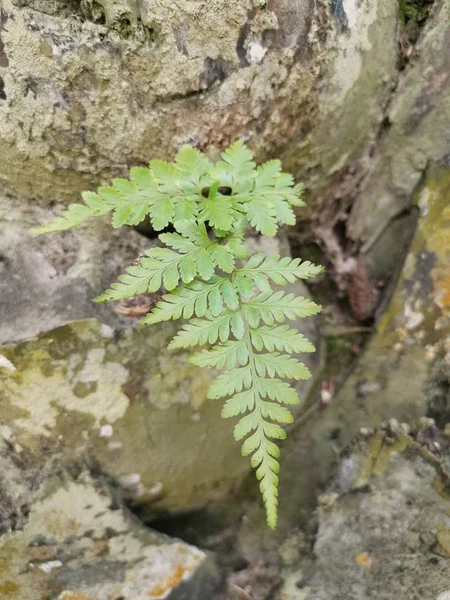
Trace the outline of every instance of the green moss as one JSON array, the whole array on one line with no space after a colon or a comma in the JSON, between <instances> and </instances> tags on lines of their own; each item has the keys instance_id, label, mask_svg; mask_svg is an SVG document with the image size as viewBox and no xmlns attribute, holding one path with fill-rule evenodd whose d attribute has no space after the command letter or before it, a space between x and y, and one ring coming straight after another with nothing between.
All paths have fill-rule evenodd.
<instances>
[{"instance_id":1,"label":"green moss","mask_svg":"<svg viewBox=\"0 0 450 600\"><path fill-rule=\"evenodd\" d=\"M398 12L401 25L405 28L412 24L416 27L421 28L424 24L429 15L434 0L399 0L399 8Z\"/></svg>"}]
</instances>

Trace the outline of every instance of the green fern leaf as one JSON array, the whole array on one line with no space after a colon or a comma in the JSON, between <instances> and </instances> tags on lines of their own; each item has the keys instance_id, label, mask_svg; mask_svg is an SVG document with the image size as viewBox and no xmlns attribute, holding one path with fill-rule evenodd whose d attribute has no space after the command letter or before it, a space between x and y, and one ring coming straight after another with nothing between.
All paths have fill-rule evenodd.
<instances>
[{"instance_id":1,"label":"green fern leaf","mask_svg":"<svg viewBox=\"0 0 450 600\"><path fill-rule=\"evenodd\" d=\"M297 317L304 317L311 316L320 312L321 307L307 298L297 297L292 293L286 295L282 290L274 293L268 292L260 294L254 299L244 302L243 306L244 312L252 327L257 327L261 319L267 325L271 326L276 322L282 323L287 319L293 320Z\"/></svg>"},{"instance_id":2,"label":"green fern leaf","mask_svg":"<svg viewBox=\"0 0 450 600\"><path fill-rule=\"evenodd\" d=\"M210 176L214 180L220 181L220 185L224 187L231 187L237 194L248 187L248 182L253 180L256 174L252 154L241 141L237 141L222 153L222 160L217 163L210 172Z\"/></svg>"},{"instance_id":3,"label":"green fern leaf","mask_svg":"<svg viewBox=\"0 0 450 600\"><path fill-rule=\"evenodd\" d=\"M204 201L201 209L200 216L204 221L208 221L213 228L216 228L225 232L230 230L236 218L237 214L234 210L230 201L227 196L223 196L218 194L213 197Z\"/></svg>"},{"instance_id":4,"label":"green fern leaf","mask_svg":"<svg viewBox=\"0 0 450 600\"><path fill-rule=\"evenodd\" d=\"M155 203L150 206L150 216L152 225L155 231L159 231L165 228L169 223L173 221L174 215L174 204L171 198L167 196L161 196Z\"/></svg>"},{"instance_id":5,"label":"green fern leaf","mask_svg":"<svg viewBox=\"0 0 450 600\"><path fill-rule=\"evenodd\" d=\"M256 370L259 376L264 377L267 375L272 378L278 376L282 378L297 379L308 379L312 376L309 370L303 363L301 363L296 359L285 354L280 354L276 351L271 353L255 355L254 360Z\"/></svg>"},{"instance_id":6,"label":"green fern leaf","mask_svg":"<svg viewBox=\"0 0 450 600\"><path fill-rule=\"evenodd\" d=\"M223 283L223 278L217 278L208 282L199 281L195 281L188 285L180 287L170 294L165 294L149 314L140 321L140 325L150 325L172 319L176 319L183 318L188 319L195 315L202 318L207 313L208 307L208 297L212 291Z\"/></svg>"},{"instance_id":7,"label":"green fern leaf","mask_svg":"<svg viewBox=\"0 0 450 600\"><path fill-rule=\"evenodd\" d=\"M242 413L253 410L255 406L255 394L253 388L252 388L236 394L227 399L222 410L221 415L223 418L227 418L237 416Z\"/></svg>"},{"instance_id":8,"label":"green fern leaf","mask_svg":"<svg viewBox=\"0 0 450 600\"><path fill-rule=\"evenodd\" d=\"M242 217L235 222L233 230L227 235L227 244L228 248L234 255L238 259L242 260L247 258L248 254L248 250L247 246L245 242L245 238L247 226L247 220Z\"/></svg>"},{"instance_id":9,"label":"green fern leaf","mask_svg":"<svg viewBox=\"0 0 450 600\"><path fill-rule=\"evenodd\" d=\"M265 418L268 418L279 423L290 424L294 422L294 417L288 409L284 407L274 403L261 400L260 403L262 416Z\"/></svg>"},{"instance_id":10,"label":"green fern leaf","mask_svg":"<svg viewBox=\"0 0 450 600\"><path fill-rule=\"evenodd\" d=\"M217 302L216 294L219 290L223 303L233 310L238 308L239 303L236 291L228 279L220 277L214 275L211 279L206 282L196 280L189 284L178 288L170 294L165 294L148 315L140 321L140 325L150 325L167 320L183 318L188 319L194 315L198 317L204 317L209 309L213 315L216 314L212 303ZM180 264L180 272L182 272L182 265L185 259Z\"/></svg>"},{"instance_id":11,"label":"green fern leaf","mask_svg":"<svg viewBox=\"0 0 450 600\"><path fill-rule=\"evenodd\" d=\"M233 341L229 341L222 345L215 346L212 350L204 350L199 353L194 354L187 360L191 363L201 367L212 367L221 369L225 366L231 369L237 364L244 366L247 364L249 356L245 341L241 340Z\"/></svg>"},{"instance_id":12,"label":"green fern leaf","mask_svg":"<svg viewBox=\"0 0 450 600\"><path fill-rule=\"evenodd\" d=\"M91 217L96 216L96 211L90 207L77 204L71 204L61 215L50 222L44 225L33 228L29 231L33 235L38 235L67 230L77 227L82 224Z\"/></svg>"},{"instance_id":13,"label":"green fern leaf","mask_svg":"<svg viewBox=\"0 0 450 600\"><path fill-rule=\"evenodd\" d=\"M216 399L230 396L245 389L251 388L252 380L252 373L250 365L232 369L218 376L209 388L207 396L210 399Z\"/></svg>"},{"instance_id":14,"label":"green fern leaf","mask_svg":"<svg viewBox=\"0 0 450 600\"><path fill-rule=\"evenodd\" d=\"M295 213L287 201L282 198L278 196L271 196L270 203L274 211L277 222L288 225L295 225L296 221Z\"/></svg>"},{"instance_id":15,"label":"green fern leaf","mask_svg":"<svg viewBox=\"0 0 450 600\"><path fill-rule=\"evenodd\" d=\"M220 339L221 342L226 342L230 336L230 330L238 339L242 338L243 333L240 333L240 324L242 321L241 315L234 313L228 312L218 317L210 315L203 319L192 319L189 323L184 325L171 342L168 347L173 349L180 348L186 348L199 345L214 344Z\"/></svg>"},{"instance_id":16,"label":"green fern leaf","mask_svg":"<svg viewBox=\"0 0 450 600\"><path fill-rule=\"evenodd\" d=\"M294 185L294 180L291 174L282 173L275 183L275 192L283 196L286 201L292 206L301 207L305 206L302 196L304 189L303 184Z\"/></svg>"},{"instance_id":17,"label":"green fern leaf","mask_svg":"<svg viewBox=\"0 0 450 600\"><path fill-rule=\"evenodd\" d=\"M197 198L187 198L183 196L176 196L173 198L174 204L174 224L184 221L193 221L197 218L199 209L198 205Z\"/></svg>"},{"instance_id":18,"label":"green fern leaf","mask_svg":"<svg viewBox=\"0 0 450 600\"><path fill-rule=\"evenodd\" d=\"M267 397L278 402L290 405L295 405L300 402L296 391L288 383L277 379L263 378L259 377L257 381L257 388L262 397Z\"/></svg>"},{"instance_id":19,"label":"green fern leaf","mask_svg":"<svg viewBox=\"0 0 450 600\"><path fill-rule=\"evenodd\" d=\"M208 159L198 150L189 146L183 146L176 155L175 162L177 169L196 185L199 185L202 177L208 173L212 166Z\"/></svg>"},{"instance_id":20,"label":"green fern leaf","mask_svg":"<svg viewBox=\"0 0 450 600\"><path fill-rule=\"evenodd\" d=\"M239 299L238 294L236 289L231 282L226 278L221 285L220 290L224 301L228 308L234 311L238 309L239 305Z\"/></svg>"},{"instance_id":21,"label":"green fern leaf","mask_svg":"<svg viewBox=\"0 0 450 600\"><path fill-rule=\"evenodd\" d=\"M210 279L214 272L214 263L210 255L206 249L201 249L195 254L194 258L197 271L200 277L206 280Z\"/></svg>"},{"instance_id":22,"label":"green fern leaf","mask_svg":"<svg viewBox=\"0 0 450 600\"><path fill-rule=\"evenodd\" d=\"M176 168L171 164L165 161L161 160L154 160L150 162L150 167L153 174L160 190L164 192L169 193L173 190L176 185L177 178L179 174Z\"/></svg>"},{"instance_id":23,"label":"green fern leaf","mask_svg":"<svg viewBox=\"0 0 450 600\"><path fill-rule=\"evenodd\" d=\"M235 262L235 258L231 250L228 246L221 245L217 243L212 246L208 250L210 254L213 261L218 268L227 273L231 273L233 271Z\"/></svg>"},{"instance_id":24,"label":"green fern leaf","mask_svg":"<svg viewBox=\"0 0 450 600\"><path fill-rule=\"evenodd\" d=\"M267 257L263 252L252 256L243 268L236 270L237 277L251 278L262 292L270 290L269 279L278 285L285 285L289 283L293 283L298 279L309 279L323 271L322 267L314 265L308 261L302 262L298 258L292 259L289 257L280 258L277 254Z\"/></svg>"},{"instance_id":25,"label":"green fern leaf","mask_svg":"<svg viewBox=\"0 0 450 600\"><path fill-rule=\"evenodd\" d=\"M289 353L307 353L314 352L315 348L309 340L295 329L291 328L287 325L281 325L277 326L262 326L257 329L252 329L250 333L252 344L256 350L261 351L265 349L272 353L275 350L285 351Z\"/></svg>"},{"instance_id":26,"label":"green fern leaf","mask_svg":"<svg viewBox=\"0 0 450 600\"><path fill-rule=\"evenodd\" d=\"M119 276L118 281L112 284L110 289L101 294L95 301L100 302L117 300L148 292L154 292L160 289L162 285L169 291L177 287L180 278L186 283L191 283L193 272L192 260L195 267L195 272L201 277L207 280L211 278L214 271L214 266L211 258L207 251L208 246L213 243L208 238L198 237L197 240L208 241L207 247L196 246L193 242L189 247L185 246L183 250L191 250L183 255L168 249L156 248L148 250L145 258L141 259L140 264L126 269L126 274Z\"/></svg>"},{"instance_id":27,"label":"green fern leaf","mask_svg":"<svg viewBox=\"0 0 450 600\"><path fill-rule=\"evenodd\" d=\"M247 213L247 217L251 225L259 232L264 235L273 236L277 233L277 225L276 212L272 205L268 204L266 200L263 196L256 196L251 198L246 207Z\"/></svg>"}]
</instances>

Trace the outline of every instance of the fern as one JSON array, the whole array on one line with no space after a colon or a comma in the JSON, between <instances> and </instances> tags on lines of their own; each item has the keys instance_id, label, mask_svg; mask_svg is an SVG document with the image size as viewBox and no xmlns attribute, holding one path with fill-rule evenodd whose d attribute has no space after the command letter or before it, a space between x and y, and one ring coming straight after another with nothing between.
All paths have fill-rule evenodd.
<instances>
[{"instance_id":1,"label":"fern","mask_svg":"<svg viewBox=\"0 0 450 600\"><path fill-rule=\"evenodd\" d=\"M88 219L112 214L112 226L136 225L148 216L155 230L159 232L171 224L174 231L157 236L164 246L148 250L138 263L130 267L96 301L114 301L162 289L166 292L150 313L141 320L143 326L180 318L187 320L169 345L170 349L195 349L188 361L197 366L225 370L216 377L208 392L209 399L225 399L222 414L223 418L238 418L234 431L236 440L243 440L242 454L248 457L259 481L270 528L277 525L279 448L275 441L286 438L284 426L294 421L288 406L299 403L296 390L287 380L309 379L310 371L293 354L313 352L315 346L286 321L317 314L321 308L310 300L273 288L318 275L322 268L302 260L257 254L249 258L245 238L249 224L264 235L276 235L279 225L296 223L294 208L303 206L301 185L295 184L291 175L281 172L281 161L273 160L257 167L249 150L240 142L236 142L222 154L222 159L214 165L198 150L185 145L177 154L173 164L156 159L148 167L131 168L129 180L115 179L110 187L100 187L97 193L87 191L82 195L84 204L73 204L52 222L31 230L36 234L60 231L81 225Z\"/></svg>"}]
</instances>

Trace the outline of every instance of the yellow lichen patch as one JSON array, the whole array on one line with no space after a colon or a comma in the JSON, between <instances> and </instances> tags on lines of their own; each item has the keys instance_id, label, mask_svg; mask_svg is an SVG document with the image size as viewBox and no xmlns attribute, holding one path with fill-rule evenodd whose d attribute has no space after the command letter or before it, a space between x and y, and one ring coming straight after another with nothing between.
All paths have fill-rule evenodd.
<instances>
[{"instance_id":1,"label":"yellow lichen patch","mask_svg":"<svg viewBox=\"0 0 450 600\"><path fill-rule=\"evenodd\" d=\"M61 593L61 594L58 598L58 600L91 600L91 598L90 598L84 594L76 591L65 591Z\"/></svg>"},{"instance_id":2,"label":"yellow lichen patch","mask_svg":"<svg viewBox=\"0 0 450 600\"><path fill-rule=\"evenodd\" d=\"M0 597L2 596L6 598L11 598L15 596L17 596L16 595L20 589L19 585L14 582L15 581L10 580L6 580L6 581L0 583Z\"/></svg>"},{"instance_id":3,"label":"yellow lichen patch","mask_svg":"<svg viewBox=\"0 0 450 600\"><path fill-rule=\"evenodd\" d=\"M360 487L368 482L373 472L373 467L383 444L384 436L383 432L377 432L370 440L368 445L367 454L364 458L363 464L361 469L353 483L353 487Z\"/></svg>"},{"instance_id":4,"label":"yellow lichen patch","mask_svg":"<svg viewBox=\"0 0 450 600\"><path fill-rule=\"evenodd\" d=\"M432 271L432 275L435 285L435 300L445 315L450 313L450 207L448 206L450 193L450 174L448 170L443 176L439 175L428 184L427 188L429 192L427 200L429 213L423 220L421 229L427 250L433 252L436 258L436 263Z\"/></svg>"},{"instance_id":5,"label":"yellow lichen patch","mask_svg":"<svg viewBox=\"0 0 450 600\"><path fill-rule=\"evenodd\" d=\"M384 473L388 467L389 463L391 459L394 455L403 453L410 444L412 440L409 436L404 435L392 444L388 443L383 444L383 446L380 451L376 459L373 469L373 475L380 475Z\"/></svg>"},{"instance_id":6,"label":"yellow lichen patch","mask_svg":"<svg viewBox=\"0 0 450 600\"><path fill-rule=\"evenodd\" d=\"M438 530L436 538L436 544L433 550L435 553L445 558L450 558L450 528L441 525Z\"/></svg>"},{"instance_id":7,"label":"yellow lichen patch","mask_svg":"<svg viewBox=\"0 0 450 600\"><path fill-rule=\"evenodd\" d=\"M365 568L369 568L372 566L373 562L372 558L368 552L362 552L355 557L357 564Z\"/></svg>"},{"instance_id":8,"label":"yellow lichen patch","mask_svg":"<svg viewBox=\"0 0 450 600\"><path fill-rule=\"evenodd\" d=\"M186 574L192 571L192 568L181 565L177 565L173 572L167 580L160 584L158 584L151 589L145 594L150 598L156 599L166 596L167 592L177 587L181 582Z\"/></svg>"},{"instance_id":9,"label":"yellow lichen patch","mask_svg":"<svg viewBox=\"0 0 450 600\"><path fill-rule=\"evenodd\" d=\"M433 482L433 489L443 498L450 501L450 482L444 478L438 473L435 478Z\"/></svg>"},{"instance_id":10,"label":"yellow lichen patch","mask_svg":"<svg viewBox=\"0 0 450 600\"><path fill-rule=\"evenodd\" d=\"M353 487L359 487L367 483L372 475L382 475L388 467L391 459L394 455L403 453L413 440L409 436L404 435L392 443L386 442L385 435L383 432L378 432L369 442L367 453L361 469L353 483Z\"/></svg>"},{"instance_id":11,"label":"yellow lichen patch","mask_svg":"<svg viewBox=\"0 0 450 600\"><path fill-rule=\"evenodd\" d=\"M438 284L436 299L437 303L444 313L445 314L450 314L450 273L441 280L437 282ZM449 267L450 271L450 266Z\"/></svg>"}]
</instances>

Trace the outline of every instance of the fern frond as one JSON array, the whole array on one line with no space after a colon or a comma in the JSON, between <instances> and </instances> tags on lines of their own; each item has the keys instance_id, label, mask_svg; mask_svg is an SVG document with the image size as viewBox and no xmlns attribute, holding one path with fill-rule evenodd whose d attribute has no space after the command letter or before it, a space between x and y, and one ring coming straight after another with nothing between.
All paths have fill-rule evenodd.
<instances>
[{"instance_id":1,"label":"fern frond","mask_svg":"<svg viewBox=\"0 0 450 600\"><path fill-rule=\"evenodd\" d=\"M295 379L309 379L311 376L309 369L302 363L296 359L285 354L280 354L276 352L269 353L255 355L255 367L258 375L264 377L267 375L270 377L274 377L276 375L282 378Z\"/></svg>"},{"instance_id":2,"label":"fern frond","mask_svg":"<svg viewBox=\"0 0 450 600\"><path fill-rule=\"evenodd\" d=\"M210 399L216 399L230 396L245 389L249 389L252 384L252 370L251 365L245 365L247 366L232 369L218 376L211 385L206 396Z\"/></svg>"},{"instance_id":3,"label":"fern frond","mask_svg":"<svg viewBox=\"0 0 450 600\"><path fill-rule=\"evenodd\" d=\"M299 402L296 391L284 379L306 379L312 376L304 364L291 356L274 351L274 347L297 351L302 350L311 351L312 345L297 331L286 326L262 327L257 330L248 315L249 304L242 303L233 314L240 319L239 335L233 332L236 339L228 339L232 332L228 324L231 320L231 314L218 318L223 322L215 322L208 318L202 321L196 319L174 338L174 347L180 347L179 338L183 337L182 347L208 342L215 345L223 323L227 323L220 342L210 350L204 350L191 356L189 361L201 367L228 368L218 376L208 390L208 399L227 398L221 414L225 419L242 415L233 432L237 441L245 438L242 448L242 455L251 455L251 464L255 468L266 510L269 527L275 528L277 522L279 454L279 449L273 440L283 440L287 435L282 426L293 422L292 413L281 404L293 405ZM316 311L318 307L293 301L293 296L282 292L272 293L268 296L264 295L257 300L256 306L269 306L274 310L283 311L277 318L296 317L296 313Z\"/></svg>"},{"instance_id":4,"label":"fern frond","mask_svg":"<svg viewBox=\"0 0 450 600\"><path fill-rule=\"evenodd\" d=\"M112 221L113 227L117 228L123 225L136 225L144 219L152 204L159 200L158 205L164 206L165 198L159 194L153 178L148 169L134 168L130 173L132 180L118 179L113 180L113 186L99 188L98 193L90 192L83 192L82 197L85 204L72 204L57 218L45 225L32 229L31 233L35 235L71 229L80 225L92 217L101 217L113 211L113 217ZM147 187L141 188L141 184Z\"/></svg>"},{"instance_id":5,"label":"fern frond","mask_svg":"<svg viewBox=\"0 0 450 600\"><path fill-rule=\"evenodd\" d=\"M258 327L261 320L267 325L271 326L276 322L282 323L287 319L294 319L297 317L304 317L311 316L320 312L321 307L307 298L296 296L292 293L287 294L283 291L279 291L274 293L270 292L261 293L256 298L243 302L243 310L246 318L253 328Z\"/></svg>"},{"instance_id":6,"label":"fern frond","mask_svg":"<svg viewBox=\"0 0 450 600\"><path fill-rule=\"evenodd\" d=\"M227 232L231 229L233 224L240 215L234 208L230 196L224 195L218 192L220 181L215 181L209 189L209 193L206 199L202 197L199 202L200 206L200 216L204 221L208 221L213 228Z\"/></svg>"},{"instance_id":7,"label":"fern frond","mask_svg":"<svg viewBox=\"0 0 450 600\"><path fill-rule=\"evenodd\" d=\"M237 312L227 312L216 318L211 314L207 314L206 318L202 319L192 319L189 323L184 325L169 345L170 349L185 348L208 344L214 344L219 340L225 343L229 338L231 332L238 339L242 339L244 331L244 325L241 315Z\"/></svg>"},{"instance_id":8,"label":"fern frond","mask_svg":"<svg viewBox=\"0 0 450 600\"><path fill-rule=\"evenodd\" d=\"M225 365L229 368L233 368L236 364L243 366L247 364L249 356L245 340L228 340L225 344L216 346L211 350L202 350L204 351L192 355L187 361L201 367L212 367L222 369Z\"/></svg>"},{"instance_id":9,"label":"fern frond","mask_svg":"<svg viewBox=\"0 0 450 600\"><path fill-rule=\"evenodd\" d=\"M277 221L275 208L262 196L252 196L246 207L246 215L251 225L259 232L263 235L274 236L277 231Z\"/></svg>"},{"instance_id":10,"label":"fern frond","mask_svg":"<svg viewBox=\"0 0 450 600\"><path fill-rule=\"evenodd\" d=\"M214 263L208 251L209 246L213 245L207 235L203 236L202 228L198 227L197 236L194 225L191 229L191 239L196 239L196 244L188 239L184 245L172 240L172 244L178 247L181 253L165 248L154 248L146 251L145 256L138 265L128 267L125 274L121 275L115 283L95 300L97 302L112 301L130 297L147 292L155 292L163 286L169 291L177 287L180 279L185 283L190 283L196 275L208 281L214 273Z\"/></svg>"},{"instance_id":11,"label":"fern frond","mask_svg":"<svg viewBox=\"0 0 450 600\"><path fill-rule=\"evenodd\" d=\"M217 162L210 173L210 177L214 180L220 181L220 185L224 187L230 187L235 193L239 193L248 189L250 183L256 175L255 170L256 165L253 161L253 155L241 141L237 141L222 153L222 161Z\"/></svg>"},{"instance_id":12,"label":"fern frond","mask_svg":"<svg viewBox=\"0 0 450 600\"><path fill-rule=\"evenodd\" d=\"M290 405L295 405L299 403L299 399L296 391L286 382L277 379L263 378L258 378L257 385L258 391L262 397L267 397L278 402Z\"/></svg>"},{"instance_id":13,"label":"fern frond","mask_svg":"<svg viewBox=\"0 0 450 600\"><path fill-rule=\"evenodd\" d=\"M245 238L247 227L247 222L245 218L241 217L236 221L233 229L227 236L228 243L228 247L237 259L246 259L248 255L248 248L245 242Z\"/></svg>"},{"instance_id":14,"label":"fern frond","mask_svg":"<svg viewBox=\"0 0 450 600\"><path fill-rule=\"evenodd\" d=\"M221 313L224 306L235 310L239 304L236 292L228 279L214 275L208 282L196 280L189 284L178 288L169 294L165 294L148 315L140 321L140 325L150 325L167 320L183 318L188 319L193 316L204 317L209 309L213 317Z\"/></svg>"},{"instance_id":15,"label":"fern frond","mask_svg":"<svg viewBox=\"0 0 450 600\"><path fill-rule=\"evenodd\" d=\"M173 349L208 347L194 352L188 360L194 365L225 370L216 377L207 394L208 398L225 400L222 412L224 418L239 417L234 429L235 440L243 440L242 454L248 456L259 482L269 525L274 528L277 522L279 457L280 451L275 441L286 438L284 426L294 421L288 406L299 403L296 390L285 380L310 378L311 374L305 365L291 354L314 351L313 345L295 329L283 324L285 320L317 314L321 308L309 299L272 289L272 285L283 285L318 275L323 270L307 261L256 254L249 259L245 236L249 224L262 234L274 236L281 224L295 224L294 207L302 206L302 185L295 185L293 176L282 172L281 162L273 159L256 168L251 152L239 140L223 152L219 162L213 165L203 153L189 146L182 146L172 163L154 159L148 167L132 167L129 179L114 179L111 186L82 194L84 204L72 204L55 220L32 231L37 234L74 228L90 218L111 214L113 226L136 225L149 216L154 229L159 232L172 224L175 230L159 234L159 241L166 247L149 249L138 263L129 267L96 301L118 300L165 288L162 298L140 324L148 325L179 318L188 319L168 346ZM236 260L248 260L242 267L236 268Z\"/></svg>"},{"instance_id":16,"label":"fern frond","mask_svg":"<svg viewBox=\"0 0 450 600\"><path fill-rule=\"evenodd\" d=\"M277 326L261 326L256 329L252 329L250 333L253 347L260 352L265 348L270 352L276 350L285 351L289 353L307 353L314 352L315 348L309 340L295 329L291 328L287 325L281 325Z\"/></svg>"},{"instance_id":17,"label":"fern frond","mask_svg":"<svg viewBox=\"0 0 450 600\"><path fill-rule=\"evenodd\" d=\"M289 257L280 258L278 254L267 256L262 253L251 256L247 263L240 269L236 269L236 278L242 277L249 278L253 280L257 288L264 292L270 290L269 279L277 285L285 285L289 283L293 283L299 279L308 279L322 272L324 268L314 265L308 261L301 262L299 258L292 259Z\"/></svg>"},{"instance_id":18,"label":"fern frond","mask_svg":"<svg viewBox=\"0 0 450 600\"><path fill-rule=\"evenodd\" d=\"M193 147L185 145L178 152L175 158L175 164L178 171L184 175L187 180L192 182L196 186L200 185L201 178L208 173L212 166L212 165L205 155Z\"/></svg>"}]
</instances>

